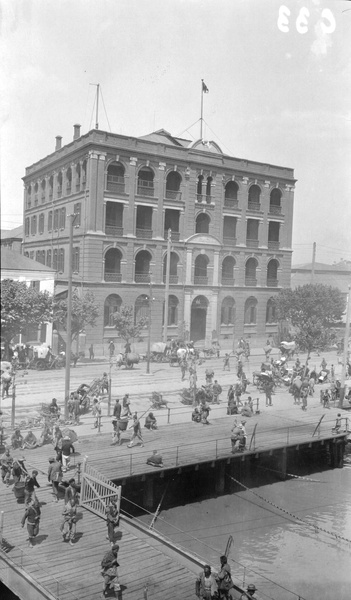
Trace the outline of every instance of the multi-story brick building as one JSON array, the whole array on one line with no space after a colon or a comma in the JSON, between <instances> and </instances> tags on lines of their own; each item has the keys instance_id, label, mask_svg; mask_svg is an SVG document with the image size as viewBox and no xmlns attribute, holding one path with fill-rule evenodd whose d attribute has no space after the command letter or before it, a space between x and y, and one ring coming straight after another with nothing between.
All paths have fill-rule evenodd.
<instances>
[{"instance_id":1,"label":"multi-story brick building","mask_svg":"<svg viewBox=\"0 0 351 600\"><path fill-rule=\"evenodd\" d=\"M56 138L56 151L26 169L24 204L24 251L26 255L56 269L58 289L67 288L69 232L67 216L73 212L78 215L74 226L73 275L74 286L92 289L101 306L101 314L97 327L87 332L87 343L93 343L96 351L117 335L113 325L113 314L123 303L135 306L135 316L148 312L148 299L152 282L151 340L162 340L164 314L167 244L167 231L171 228L170 280L167 337L187 336L195 341L203 338L208 345L213 337L235 339L243 335L261 340L278 330L271 299L282 287L290 287L294 176L293 169L236 158L224 154L216 143L174 138L164 129L136 139L94 129L82 137L76 124L72 143L62 146L60 137Z\"/></svg>"}]
</instances>

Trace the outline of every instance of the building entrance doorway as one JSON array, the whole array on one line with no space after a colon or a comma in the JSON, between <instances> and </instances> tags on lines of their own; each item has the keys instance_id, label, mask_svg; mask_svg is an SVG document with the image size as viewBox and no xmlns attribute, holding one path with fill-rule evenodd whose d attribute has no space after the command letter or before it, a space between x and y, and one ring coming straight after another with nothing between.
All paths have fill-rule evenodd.
<instances>
[{"instance_id":1,"label":"building entrance doorway","mask_svg":"<svg viewBox=\"0 0 351 600\"><path fill-rule=\"evenodd\" d=\"M192 303L191 312L190 339L195 342L199 340L205 339L206 335L206 320L207 316L208 300L203 296L197 296Z\"/></svg>"}]
</instances>

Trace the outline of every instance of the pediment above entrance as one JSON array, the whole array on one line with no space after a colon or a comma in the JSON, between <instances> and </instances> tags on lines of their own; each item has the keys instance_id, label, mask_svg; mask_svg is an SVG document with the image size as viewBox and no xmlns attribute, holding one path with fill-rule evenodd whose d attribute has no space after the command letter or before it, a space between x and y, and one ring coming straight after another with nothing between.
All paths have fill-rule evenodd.
<instances>
[{"instance_id":1,"label":"pediment above entrance","mask_svg":"<svg viewBox=\"0 0 351 600\"><path fill-rule=\"evenodd\" d=\"M215 237L209 234L202 233L198 233L189 237L186 241L187 244L202 245L208 245L221 247L222 245L219 240Z\"/></svg>"}]
</instances>

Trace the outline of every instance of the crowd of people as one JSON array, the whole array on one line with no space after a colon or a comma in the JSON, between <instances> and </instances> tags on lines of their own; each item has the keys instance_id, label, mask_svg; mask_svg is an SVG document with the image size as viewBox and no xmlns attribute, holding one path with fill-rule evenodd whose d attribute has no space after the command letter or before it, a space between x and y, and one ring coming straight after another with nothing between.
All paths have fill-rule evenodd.
<instances>
[{"instance_id":1,"label":"crowd of people","mask_svg":"<svg viewBox=\"0 0 351 600\"><path fill-rule=\"evenodd\" d=\"M212 569L211 565L205 564L198 576L195 583L195 593L198 598L202 600L233 600L238 598L238 592L234 585L232 578L231 569L226 554L220 557L220 564L218 569ZM257 598L256 593L257 589L255 585L250 583L240 596L240 600L245 600L249 599L256 600Z\"/></svg>"}]
</instances>

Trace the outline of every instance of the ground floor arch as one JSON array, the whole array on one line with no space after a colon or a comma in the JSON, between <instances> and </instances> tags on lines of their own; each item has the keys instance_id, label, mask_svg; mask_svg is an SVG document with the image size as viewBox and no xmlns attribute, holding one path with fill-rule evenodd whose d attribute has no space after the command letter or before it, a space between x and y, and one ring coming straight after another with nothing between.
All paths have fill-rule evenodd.
<instances>
[{"instance_id":1,"label":"ground floor arch","mask_svg":"<svg viewBox=\"0 0 351 600\"><path fill-rule=\"evenodd\" d=\"M208 304L208 299L204 296L200 295L196 296L191 305L190 330L190 339L195 342L206 338L206 327Z\"/></svg>"}]
</instances>

